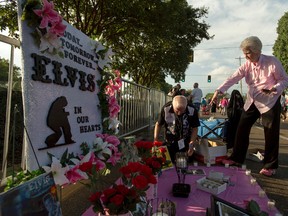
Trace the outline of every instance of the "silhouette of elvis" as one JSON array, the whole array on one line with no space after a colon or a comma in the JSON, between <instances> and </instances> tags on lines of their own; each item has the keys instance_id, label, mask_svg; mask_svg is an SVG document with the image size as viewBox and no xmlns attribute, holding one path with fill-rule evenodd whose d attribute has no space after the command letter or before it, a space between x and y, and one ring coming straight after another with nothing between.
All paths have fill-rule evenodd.
<instances>
[{"instance_id":1,"label":"silhouette of elvis","mask_svg":"<svg viewBox=\"0 0 288 216\"><path fill-rule=\"evenodd\" d=\"M61 136L63 131L65 142L65 144L71 144L76 142L72 139L71 128L68 119L69 112L65 112L65 108L63 107L66 107L68 103L66 97L62 96L56 99L52 104L48 113L47 120L47 126L51 128L54 132L54 133L48 136L45 141L48 147L54 147Z\"/></svg>"}]
</instances>

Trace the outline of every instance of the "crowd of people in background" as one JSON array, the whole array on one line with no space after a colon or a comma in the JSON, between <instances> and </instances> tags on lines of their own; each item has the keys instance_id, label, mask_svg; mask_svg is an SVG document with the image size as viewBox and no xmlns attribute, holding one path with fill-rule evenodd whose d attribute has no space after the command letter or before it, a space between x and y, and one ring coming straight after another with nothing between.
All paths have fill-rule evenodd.
<instances>
[{"instance_id":1,"label":"crowd of people in background","mask_svg":"<svg viewBox=\"0 0 288 216\"><path fill-rule=\"evenodd\" d=\"M216 97L218 98L214 98L212 104L211 103L211 97L207 99L208 98L204 97L202 91L199 87L199 83L194 83L193 88L190 95L189 93L189 89L187 92L187 90L183 88L182 89L180 84L178 84L172 88L170 90L168 94L170 96L174 97L177 95L182 95L186 97L188 101L189 104L193 104L193 106L197 109L199 117L202 116L215 116L217 112L223 116L227 116L227 109L230 99L229 94L224 94L221 96ZM281 118L283 122L287 119L288 101L288 97L286 97L284 90L283 92L280 99L281 107Z\"/></svg>"}]
</instances>

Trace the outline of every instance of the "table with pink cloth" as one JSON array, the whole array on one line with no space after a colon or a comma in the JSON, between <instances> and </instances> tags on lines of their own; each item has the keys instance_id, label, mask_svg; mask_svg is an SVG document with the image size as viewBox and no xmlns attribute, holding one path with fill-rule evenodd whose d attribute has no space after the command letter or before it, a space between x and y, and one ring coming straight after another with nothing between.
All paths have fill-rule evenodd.
<instances>
[{"instance_id":1,"label":"table with pink cloth","mask_svg":"<svg viewBox=\"0 0 288 216\"><path fill-rule=\"evenodd\" d=\"M267 203L269 199L266 194L260 198L259 194L259 190L262 188L257 183L253 185L250 183L250 179L253 178L251 175L246 175L244 170L240 168L236 167L210 166L212 167L199 166L195 167L190 165L189 169L203 169L207 176L210 171L221 172L226 176L230 176L230 180L234 186L228 184L225 191L217 195L219 197L240 207L245 208L245 202L252 199L256 201L259 205L261 210L266 212L273 216L277 213L279 213L276 208L270 209L268 208ZM186 175L185 183L191 185L191 191L188 198L174 197L172 193L172 187L173 183L177 183L178 179L175 169L171 169L163 172L159 178L158 189L158 198L166 198L176 203L176 215L179 216L193 215L197 216L206 215L206 209L211 207L211 203L210 198L211 194L207 192L197 189L196 182L195 181L205 176L201 175L194 175L190 174Z\"/></svg>"},{"instance_id":2,"label":"table with pink cloth","mask_svg":"<svg viewBox=\"0 0 288 216\"><path fill-rule=\"evenodd\" d=\"M259 190L262 188L257 183L252 185L250 181L252 177L251 175L246 175L244 170L240 168L236 167L210 166L212 167L198 166L190 166L189 169L203 169L207 175L194 175L190 174L186 175L185 183L191 185L191 191L188 198L174 197L172 193L172 187L174 183L177 183L178 179L175 169L173 168L162 172L158 179L158 192L157 197L161 199L161 198L168 199L176 203L176 216L185 216L189 215L194 216L206 216L206 209L210 208L211 204L210 199L211 194L207 192L197 189L196 181L201 178L208 175L210 171L221 172L226 176L230 176L230 180L234 185L228 185L225 191L217 195L221 198L240 207L245 208L245 201L254 200L259 204L261 210L266 212L270 215L274 216L278 211L276 208L268 209L267 203L269 199L266 194L260 198L259 194ZM97 215L93 211L91 206L82 216L93 216Z\"/></svg>"}]
</instances>

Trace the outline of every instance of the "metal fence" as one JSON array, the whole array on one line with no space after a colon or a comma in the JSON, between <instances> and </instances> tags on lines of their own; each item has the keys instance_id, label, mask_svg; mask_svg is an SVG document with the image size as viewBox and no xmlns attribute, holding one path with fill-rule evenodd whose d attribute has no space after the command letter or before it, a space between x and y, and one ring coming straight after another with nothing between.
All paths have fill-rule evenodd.
<instances>
[{"instance_id":1,"label":"metal fence","mask_svg":"<svg viewBox=\"0 0 288 216\"><path fill-rule=\"evenodd\" d=\"M120 138L134 133L145 128L149 127L157 121L161 108L166 102L168 100L172 100L164 92L154 89L145 87L134 83L124 79L122 79L122 86L120 94L118 99L121 110L119 116L119 121L121 122L120 129Z\"/></svg>"},{"instance_id":2,"label":"metal fence","mask_svg":"<svg viewBox=\"0 0 288 216\"><path fill-rule=\"evenodd\" d=\"M0 182L3 177L6 177L8 160L9 141L10 133L10 123L11 111L11 107L12 99L11 101L12 96L13 80L13 75L14 55L14 50L16 47L20 47L20 41L0 34L0 42L3 43L9 44L11 48L10 51L9 67L7 85L6 105L5 118L4 130L3 141L3 145L0 145L0 155L2 159L1 164L2 170L1 168L0 177ZM1 138L2 140L2 135Z\"/></svg>"},{"instance_id":3,"label":"metal fence","mask_svg":"<svg viewBox=\"0 0 288 216\"><path fill-rule=\"evenodd\" d=\"M121 123L119 130L119 137L124 137L135 133L151 126L157 121L161 107L172 97L166 96L164 92L142 86L124 79L122 79L122 87L117 99L121 108L119 115L119 120ZM22 149L21 136L17 142L19 146L17 155L15 156L15 149L11 139L13 136L10 123L13 119L13 114L11 117L13 100L12 93L15 94L12 90L14 57L14 48L21 46L19 41L0 34L0 43L6 43L11 45L11 53L9 63L9 69L8 74L7 87L2 91L5 95L7 91L6 104L1 97L1 102L6 108L6 113L1 113L3 122L1 120L1 129L6 130L0 137L0 165L2 168L0 174L0 182L14 171L15 166L20 168L22 154L18 152L23 150ZM23 124L19 123L18 127L23 131ZM17 92L17 95L21 97L21 92ZM21 121L23 121L22 116ZM17 160L15 160L16 156Z\"/></svg>"}]
</instances>

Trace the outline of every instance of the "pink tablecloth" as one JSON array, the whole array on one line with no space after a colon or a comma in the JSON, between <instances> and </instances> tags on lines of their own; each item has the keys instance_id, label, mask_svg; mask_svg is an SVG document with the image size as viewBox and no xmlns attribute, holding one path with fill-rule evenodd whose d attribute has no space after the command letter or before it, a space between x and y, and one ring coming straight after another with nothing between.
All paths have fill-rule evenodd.
<instances>
[{"instance_id":1,"label":"pink tablecloth","mask_svg":"<svg viewBox=\"0 0 288 216\"><path fill-rule=\"evenodd\" d=\"M186 179L185 183L191 185L191 191L188 198L173 197L172 192L172 187L173 183L177 183L178 179L174 168L163 172L159 178L158 187L158 198L168 199L176 203L176 216L184 216L188 215L197 216L206 216L206 208L211 207L210 200L210 196L211 194L196 188L196 180L197 180L205 176L201 175L186 175ZM270 211L267 207L268 198L266 195L263 197L259 197L259 193L260 187L257 183L251 186L250 180L252 177L246 175L244 170L234 167L227 168L218 166L214 166L208 167L203 166L193 167L192 165L191 169L202 168L206 173L207 176L210 171L222 172L226 176L230 176L230 179L234 186L227 186L227 189L223 192L217 195L221 198L239 206L245 208L244 201L254 199L259 205L261 210L266 212L270 215L274 215L278 212L276 208ZM93 211L91 206L82 216L94 216L96 215Z\"/></svg>"},{"instance_id":2,"label":"pink tablecloth","mask_svg":"<svg viewBox=\"0 0 288 216\"><path fill-rule=\"evenodd\" d=\"M158 198L166 198L176 203L176 212L177 216L193 215L198 216L206 214L206 208L211 206L210 197L209 193L196 188L196 180L197 180L203 177L203 175L186 175L186 179L185 183L191 185L191 191L188 198L173 197L172 192L172 187L173 183L177 183L177 175L175 169L171 169L161 173L163 174L159 177L158 192ZM275 215L278 209L268 210L267 205L268 199L266 195L263 197L259 197L259 193L260 187L257 183L253 185L250 182L251 177L246 175L244 170L234 167L226 168L221 166L201 167L203 166L193 167L192 165L191 169L202 168L206 173L207 176L210 171L222 172L226 176L230 176L230 179L234 186L228 186L227 184L227 189L223 192L217 195L221 198L239 206L245 208L244 201L254 199L259 205L261 210L265 211L271 215Z\"/></svg>"}]
</instances>

